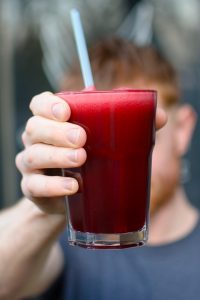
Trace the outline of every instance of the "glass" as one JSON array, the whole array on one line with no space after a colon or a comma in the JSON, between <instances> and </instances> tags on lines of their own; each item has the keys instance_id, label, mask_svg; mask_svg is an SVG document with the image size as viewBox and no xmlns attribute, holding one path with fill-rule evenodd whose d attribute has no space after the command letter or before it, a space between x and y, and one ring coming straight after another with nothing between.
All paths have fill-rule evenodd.
<instances>
[{"instance_id":1,"label":"glass","mask_svg":"<svg viewBox=\"0 0 200 300\"><path fill-rule=\"evenodd\" d=\"M71 245L77 245L88 248L116 249L142 245L147 241L148 233L148 225L151 167L152 148L155 142L155 126L156 92L151 90L144 90L121 89L110 91L66 92L58 93L58 96L67 101L71 109L70 122L80 125L87 131L87 141L85 147L87 154L87 161L82 167L75 169L63 169L63 176L69 176L74 177L78 180L80 189L76 194L66 198L68 229L68 240Z\"/></svg>"}]
</instances>

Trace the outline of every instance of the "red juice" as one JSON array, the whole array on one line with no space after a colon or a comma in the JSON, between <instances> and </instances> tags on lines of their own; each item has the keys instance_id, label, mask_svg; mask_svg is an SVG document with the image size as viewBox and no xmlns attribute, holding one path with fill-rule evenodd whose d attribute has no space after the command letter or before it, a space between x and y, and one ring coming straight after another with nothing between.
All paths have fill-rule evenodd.
<instances>
[{"instance_id":1,"label":"red juice","mask_svg":"<svg viewBox=\"0 0 200 300\"><path fill-rule=\"evenodd\" d=\"M112 235L119 234L140 232L145 229L147 231L150 188L151 162L152 151L155 140L155 126L156 92L149 90L141 90L121 90L105 91L65 92L57 94L57 95L67 101L71 109L71 113L70 122L80 125L86 130L87 136L87 141L85 147L87 154L87 160L85 164L78 169L64 170L64 175L69 176L76 177L79 183L80 188L78 193L68 197L68 215L71 229L75 232L99 234L109 234L112 241ZM113 246L117 248L123 247L123 244ZM98 248L94 242L92 248ZM133 243L127 243L127 245L136 245Z\"/></svg>"}]
</instances>

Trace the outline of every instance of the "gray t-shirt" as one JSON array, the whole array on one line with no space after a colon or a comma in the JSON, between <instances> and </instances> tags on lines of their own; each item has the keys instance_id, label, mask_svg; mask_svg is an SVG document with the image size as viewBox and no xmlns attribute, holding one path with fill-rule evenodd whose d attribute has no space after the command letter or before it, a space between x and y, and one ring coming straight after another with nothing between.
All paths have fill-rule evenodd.
<instances>
[{"instance_id":1,"label":"gray t-shirt","mask_svg":"<svg viewBox=\"0 0 200 300\"><path fill-rule=\"evenodd\" d=\"M154 247L146 246L139 248L131 248L123 250L88 250L77 247L72 247L67 244L65 233L61 238L61 243L66 260L65 268L63 272L52 288L46 293L42 299L47 300L123 300L133 299L138 300L188 300L200 298L200 220L197 225L191 233L186 237L173 243L162 246L158 246Z\"/></svg>"}]
</instances>

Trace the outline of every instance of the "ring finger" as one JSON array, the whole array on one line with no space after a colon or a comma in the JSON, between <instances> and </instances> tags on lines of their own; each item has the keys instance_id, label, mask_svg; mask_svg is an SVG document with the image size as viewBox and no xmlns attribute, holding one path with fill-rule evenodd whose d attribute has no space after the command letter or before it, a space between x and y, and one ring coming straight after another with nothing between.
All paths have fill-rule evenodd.
<instances>
[{"instance_id":1,"label":"ring finger","mask_svg":"<svg viewBox=\"0 0 200 300\"><path fill-rule=\"evenodd\" d=\"M17 166L21 172L26 172L26 173L30 172L34 170L38 170L52 168L71 168L81 166L85 162L86 158L86 151L82 148L77 149L58 147L53 146L44 144L36 144L26 148L23 152L19 153L16 158L16 162Z\"/></svg>"}]
</instances>

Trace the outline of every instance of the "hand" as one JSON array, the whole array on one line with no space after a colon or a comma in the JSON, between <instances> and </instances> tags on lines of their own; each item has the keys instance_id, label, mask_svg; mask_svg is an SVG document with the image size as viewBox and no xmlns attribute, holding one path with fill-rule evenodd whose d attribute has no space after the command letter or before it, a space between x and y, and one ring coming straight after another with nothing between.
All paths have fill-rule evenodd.
<instances>
[{"instance_id":1,"label":"hand","mask_svg":"<svg viewBox=\"0 0 200 300\"><path fill-rule=\"evenodd\" d=\"M70 113L70 109L67 103L62 99L49 92L45 92L33 98L30 105L33 116L28 121L24 132L22 136L23 142L26 149L16 156L16 163L18 168L22 174L23 178L21 184L24 195L35 202L43 211L50 213L65 213L65 209L63 197L77 192L78 188L78 183L74 178L58 176L47 176L45 170L50 168L54 169L71 168L81 166L86 161L86 153L83 147L86 141L86 134L83 128L74 124L69 123ZM159 129L164 126L167 120L165 112L159 108L156 115L156 128Z\"/></svg>"},{"instance_id":2,"label":"hand","mask_svg":"<svg viewBox=\"0 0 200 300\"><path fill-rule=\"evenodd\" d=\"M31 200L44 211L48 213L65 213L65 207L63 197L77 192L78 188L78 183L74 178L58 176L47 176L46 169L55 169L79 167L86 161L86 153L83 147L86 141L86 134L83 128L74 124L68 122L70 115L70 109L67 103L62 99L49 92L45 92L33 98L30 104L30 108L34 116L28 120L22 138L25 148L22 152L17 155L16 160L16 164L23 177L21 184L22 190L25 196Z\"/></svg>"}]
</instances>

